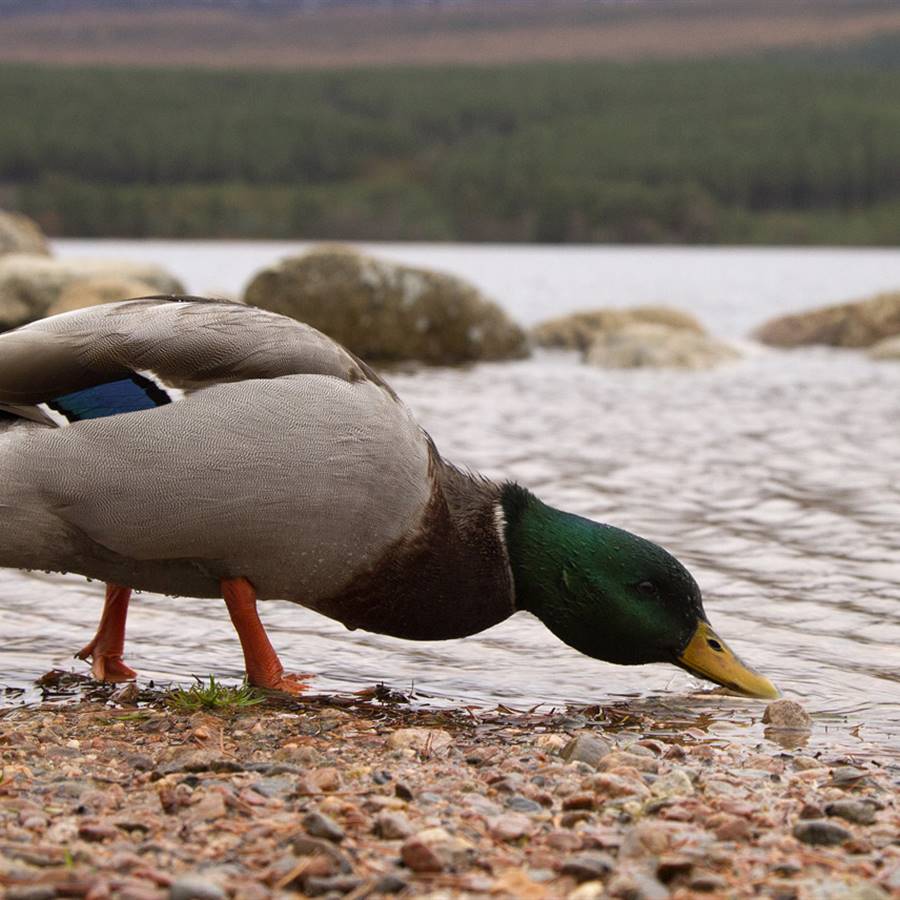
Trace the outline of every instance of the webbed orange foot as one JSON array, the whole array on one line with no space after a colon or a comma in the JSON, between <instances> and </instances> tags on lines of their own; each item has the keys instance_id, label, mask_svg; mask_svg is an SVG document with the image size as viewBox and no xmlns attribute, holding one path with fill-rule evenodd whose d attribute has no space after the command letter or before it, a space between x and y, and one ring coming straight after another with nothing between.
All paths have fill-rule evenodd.
<instances>
[{"instance_id":1,"label":"webbed orange foot","mask_svg":"<svg viewBox=\"0 0 900 900\"><path fill-rule=\"evenodd\" d=\"M221 580L222 593L232 621L241 643L244 656L247 679L251 686L298 695L309 689L309 685L302 682L313 677L309 674L285 674L280 661L266 634L258 615L256 607L257 600L255 588L245 577Z\"/></svg>"},{"instance_id":2,"label":"webbed orange foot","mask_svg":"<svg viewBox=\"0 0 900 900\"><path fill-rule=\"evenodd\" d=\"M91 670L93 677L99 681L116 683L135 679L138 674L123 662L123 658L126 616L132 589L107 583L105 604L95 637L76 654L76 658L92 661Z\"/></svg>"},{"instance_id":3,"label":"webbed orange foot","mask_svg":"<svg viewBox=\"0 0 900 900\"><path fill-rule=\"evenodd\" d=\"M311 673L293 673L291 674L283 674L276 679L272 685L258 685L266 688L292 694L300 694L311 689L311 684L305 683L314 677Z\"/></svg>"}]
</instances>

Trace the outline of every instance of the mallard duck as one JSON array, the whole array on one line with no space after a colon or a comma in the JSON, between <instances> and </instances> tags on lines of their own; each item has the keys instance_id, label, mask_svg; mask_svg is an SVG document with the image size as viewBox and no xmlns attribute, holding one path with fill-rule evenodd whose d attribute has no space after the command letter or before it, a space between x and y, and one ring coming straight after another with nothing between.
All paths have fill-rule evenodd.
<instances>
[{"instance_id":1,"label":"mallard duck","mask_svg":"<svg viewBox=\"0 0 900 900\"><path fill-rule=\"evenodd\" d=\"M325 335L292 319L235 303L190 297L150 297L79 310L39 321L0 336L0 566L77 573L106 583L106 599L96 636L76 656L91 660L95 679L120 682L136 676L123 660L125 624L132 589L185 597L223 597L241 643L248 681L262 688L300 692L306 682L285 673L257 615L257 599L295 601L345 625L414 640L450 639L477 633L524 609L539 618L561 640L590 657L621 664L669 662L742 693L760 697L777 696L773 684L741 663L707 622L697 583L683 566L663 548L628 532L555 509L515 482L498 483L463 471L446 461L391 388L370 367Z\"/></svg>"}]
</instances>

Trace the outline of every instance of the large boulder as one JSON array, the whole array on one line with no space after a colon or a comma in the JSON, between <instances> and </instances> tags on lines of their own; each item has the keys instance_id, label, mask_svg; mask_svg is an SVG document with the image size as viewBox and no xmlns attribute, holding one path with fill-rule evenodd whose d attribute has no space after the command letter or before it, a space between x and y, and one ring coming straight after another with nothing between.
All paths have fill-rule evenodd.
<instances>
[{"instance_id":1,"label":"large boulder","mask_svg":"<svg viewBox=\"0 0 900 900\"><path fill-rule=\"evenodd\" d=\"M158 291L153 285L145 281L119 274L93 276L73 281L63 287L57 300L47 310L45 315L50 316L96 305L152 295Z\"/></svg>"},{"instance_id":2,"label":"large boulder","mask_svg":"<svg viewBox=\"0 0 900 900\"><path fill-rule=\"evenodd\" d=\"M0 258L0 330L16 327L44 316L59 300L65 289L76 283L101 278L105 279L114 278L128 282L132 285L126 292L132 292L138 281L142 286L140 293L183 293L184 289L180 282L162 268L154 264L119 261L76 259L63 260L27 254L11 254Z\"/></svg>"},{"instance_id":3,"label":"large boulder","mask_svg":"<svg viewBox=\"0 0 900 900\"><path fill-rule=\"evenodd\" d=\"M540 346L551 348L560 348L586 351L598 334L614 331L637 323L650 323L689 331L701 335L706 333L702 325L691 315L674 308L663 306L641 306L630 308L603 308L595 310L578 312L543 322L534 327L531 332L533 340Z\"/></svg>"},{"instance_id":4,"label":"large boulder","mask_svg":"<svg viewBox=\"0 0 900 900\"><path fill-rule=\"evenodd\" d=\"M872 346L868 353L870 357L877 360L887 360L900 362L900 335L883 340Z\"/></svg>"},{"instance_id":5,"label":"large boulder","mask_svg":"<svg viewBox=\"0 0 900 900\"><path fill-rule=\"evenodd\" d=\"M794 347L812 344L822 344L840 347L868 347L888 337L900 334L900 292L881 294L866 300L841 304L772 319L756 330L754 337L766 344L782 347Z\"/></svg>"},{"instance_id":6,"label":"large boulder","mask_svg":"<svg viewBox=\"0 0 900 900\"><path fill-rule=\"evenodd\" d=\"M301 320L319 329L366 360L387 361L416 360L431 364L455 364L469 361L517 358L528 355L526 335L498 306L484 298L477 288L453 276L383 261L343 247L322 247L283 261L256 274L243 295L246 303Z\"/></svg>"},{"instance_id":7,"label":"large boulder","mask_svg":"<svg viewBox=\"0 0 900 900\"><path fill-rule=\"evenodd\" d=\"M586 353L585 361L589 364L605 368L668 368L692 370L708 369L740 358L740 354L729 345L714 338L685 329L645 322L640 322L596 334Z\"/></svg>"},{"instance_id":8,"label":"large boulder","mask_svg":"<svg viewBox=\"0 0 900 900\"><path fill-rule=\"evenodd\" d=\"M0 256L13 253L27 253L47 256L51 253L47 240L39 226L31 219L20 213L0 210Z\"/></svg>"}]
</instances>

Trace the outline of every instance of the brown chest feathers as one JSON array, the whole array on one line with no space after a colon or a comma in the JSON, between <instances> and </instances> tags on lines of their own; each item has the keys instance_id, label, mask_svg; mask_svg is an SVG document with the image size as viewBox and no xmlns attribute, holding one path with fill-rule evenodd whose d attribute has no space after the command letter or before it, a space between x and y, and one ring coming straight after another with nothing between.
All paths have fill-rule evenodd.
<instances>
[{"instance_id":1,"label":"brown chest feathers","mask_svg":"<svg viewBox=\"0 0 900 900\"><path fill-rule=\"evenodd\" d=\"M395 543L374 568L355 579L342 593L316 604L318 611L350 627L414 640L441 640L472 635L502 621L515 611L511 573L495 517L500 488L493 483L470 476L444 463L432 448L432 493L419 530Z\"/></svg>"}]
</instances>

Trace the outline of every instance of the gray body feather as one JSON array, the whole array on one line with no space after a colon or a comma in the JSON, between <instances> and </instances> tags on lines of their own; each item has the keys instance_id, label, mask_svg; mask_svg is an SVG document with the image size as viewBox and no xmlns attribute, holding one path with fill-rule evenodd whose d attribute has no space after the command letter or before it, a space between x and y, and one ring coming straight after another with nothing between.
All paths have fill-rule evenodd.
<instances>
[{"instance_id":1,"label":"gray body feather","mask_svg":"<svg viewBox=\"0 0 900 900\"><path fill-rule=\"evenodd\" d=\"M513 613L511 581L502 541L493 522L498 487L464 475L442 461L427 436L384 382L351 354L316 330L276 315L234 304L150 299L103 306L55 317L0 337L0 409L12 415L0 421L0 566L74 572L140 589L184 596L220 596L220 578L247 577L263 599L287 598L358 627L411 637L447 637L479 630ZM54 426L40 406L51 398L140 371L151 373L162 384L185 391L183 399L154 408Z\"/></svg>"}]
</instances>

